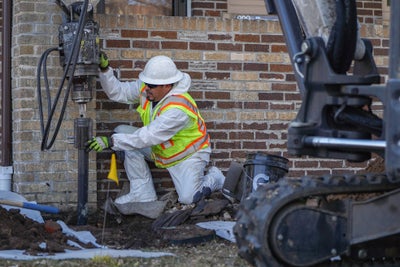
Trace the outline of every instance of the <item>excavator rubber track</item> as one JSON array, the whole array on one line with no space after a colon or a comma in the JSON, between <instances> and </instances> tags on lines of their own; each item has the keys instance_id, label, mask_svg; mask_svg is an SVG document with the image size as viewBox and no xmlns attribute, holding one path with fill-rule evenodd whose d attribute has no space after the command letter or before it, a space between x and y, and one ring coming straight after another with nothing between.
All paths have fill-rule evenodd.
<instances>
[{"instance_id":1,"label":"excavator rubber track","mask_svg":"<svg viewBox=\"0 0 400 267\"><path fill-rule=\"evenodd\" d=\"M354 252L349 251L348 239L345 235L347 222L345 206L346 201L357 201L361 198L368 199L398 189L400 184L392 181L384 174L369 174L353 175L312 177L306 176L298 179L284 178L275 183L266 184L261 186L242 201L237 216L237 222L234 228L234 232L239 250L239 255L253 265L258 266L279 267L286 266L366 266L377 267L400 266L400 255L385 256L381 258L364 257L355 259ZM324 246L338 246L334 249L329 247L326 249L318 247L314 250L321 250L322 254L316 256L313 252L309 255L302 250L297 252L295 248L288 252L288 245L283 245L279 240L284 238L278 234L286 228L294 229L296 235L291 241L285 240L295 247L303 245L312 247L313 243ZM328 226L327 233L320 233L315 229L303 230L305 224L312 224L312 220L321 220L321 216L325 220L332 219L334 232ZM337 202L343 203L337 207L328 203L327 199L341 199ZM290 209L298 211L295 216L290 217ZM326 238L321 243L316 240L322 236ZM318 212L318 217L312 216ZM305 216L296 216L301 213ZM282 226L284 221L286 225Z\"/></svg>"}]
</instances>

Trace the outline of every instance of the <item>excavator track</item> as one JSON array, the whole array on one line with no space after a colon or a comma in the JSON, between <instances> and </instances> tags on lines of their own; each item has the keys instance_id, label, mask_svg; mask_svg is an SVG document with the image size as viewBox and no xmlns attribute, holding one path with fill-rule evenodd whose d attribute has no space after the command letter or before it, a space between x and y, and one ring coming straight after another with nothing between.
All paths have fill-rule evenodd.
<instances>
[{"instance_id":1,"label":"excavator track","mask_svg":"<svg viewBox=\"0 0 400 267\"><path fill-rule=\"evenodd\" d=\"M400 266L400 255L390 256L379 258L362 257L357 260L348 250L348 241L345 236L347 219L345 215L345 205L339 205L333 208L326 200L332 198L339 198L342 204L355 199L371 197L398 189L400 184L391 180L384 174L370 174L354 175L344 176L332 176L310 177L306 176L299 179L282 179L277 182L261 186L242 201L237 216L237 222L234 228L234 232L239 250L239 255L255 266L277 267L288 266L316 266L320 267L341 266L366 266L377 267ZM323 252L315 256L312 251L309 255L302 250L298 252L295 248L289 251L288 246L289 241L281 242L283 238L279 233L294 230L290 234L295 235L291 241L295 243L289 245L298 246L310 246L329 245L336 246L334 250L329 247L324 254L324 248L316 247L315 250ZM318 223L321 217L325 220L333 219L331 225L334 231L328 227L327 232L321 233L314 229L305 227L314 220ZM323 242L317 242L319 237L325 237ZM316 204L322 202L326 204ZM313 215L318 213L318 217Z\"/></svg>"}]
</instances>

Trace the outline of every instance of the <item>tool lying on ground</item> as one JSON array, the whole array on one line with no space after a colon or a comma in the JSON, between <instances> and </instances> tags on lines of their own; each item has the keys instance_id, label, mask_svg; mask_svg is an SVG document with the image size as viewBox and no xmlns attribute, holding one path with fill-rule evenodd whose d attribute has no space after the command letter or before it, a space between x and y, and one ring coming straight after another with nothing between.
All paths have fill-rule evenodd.
<instances>
[{"instance_id":1,"label":"tool lying on ground","mask_svg":"<svg viewBox=\"0 0 400 267\"><path fill-rule=\"evenodd\" d=\"M59 209L55 207L44 205L31 203L27 202L11 201L10 200L0 199L0 204L2 205L6 205L24 208L29 209L36 210L44 212L56 214L59 213Z\"/></svg>"}]
</instances>

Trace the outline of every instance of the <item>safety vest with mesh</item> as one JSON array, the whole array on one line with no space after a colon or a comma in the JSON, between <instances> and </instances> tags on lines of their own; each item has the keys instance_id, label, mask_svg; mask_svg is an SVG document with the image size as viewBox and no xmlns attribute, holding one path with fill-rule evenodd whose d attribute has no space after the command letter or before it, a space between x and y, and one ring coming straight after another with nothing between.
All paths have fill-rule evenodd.
<instances>
[{"instance_id":1,"label":"safety vest with mesh","mask_svg":"<svg viewBox=\"0 0 400 267\"><path fill-rule=\"evenodd\" d=\"M200 149L208 147L210 142L205 123L199 112L197 105L191 96L187 93L169 96L157 105L153 111L152 108L152 103L145 97L144 86L141 89L141 93L140 104L137 109L145 126L166 111L173 108L177 108L186 113L191 119L190 125L181 130L173 136L170 140L158 145L152 146L152 153L156 166L162 168L167 168L175 165L184 160Z\"/></svg>"}]
</instances>

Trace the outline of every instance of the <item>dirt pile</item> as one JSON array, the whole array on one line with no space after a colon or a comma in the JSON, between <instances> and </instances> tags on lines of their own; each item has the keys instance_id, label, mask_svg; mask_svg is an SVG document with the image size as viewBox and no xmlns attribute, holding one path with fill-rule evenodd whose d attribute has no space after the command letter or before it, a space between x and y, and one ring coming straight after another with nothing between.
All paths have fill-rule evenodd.
<instances>
[{"instance_id":1,"label":"dirt pile","mask_svg":"<svg viewBox=\"0 0 400 267\"><path fill-rule=\"evenodd\" d=\"M0 206L0 250L14 249L25 250L27 254L35 255L38 253L46 252L48 253L63 252L67 249L77 249L67 244L67 240L70 239L85 247L89 247L73 238L67 238L62 232L60 227L50 221L49 221L44 224L39 223L21 214L18 209L11 209L8 211L4 208Z\"/></svg>"}]
</instances>

